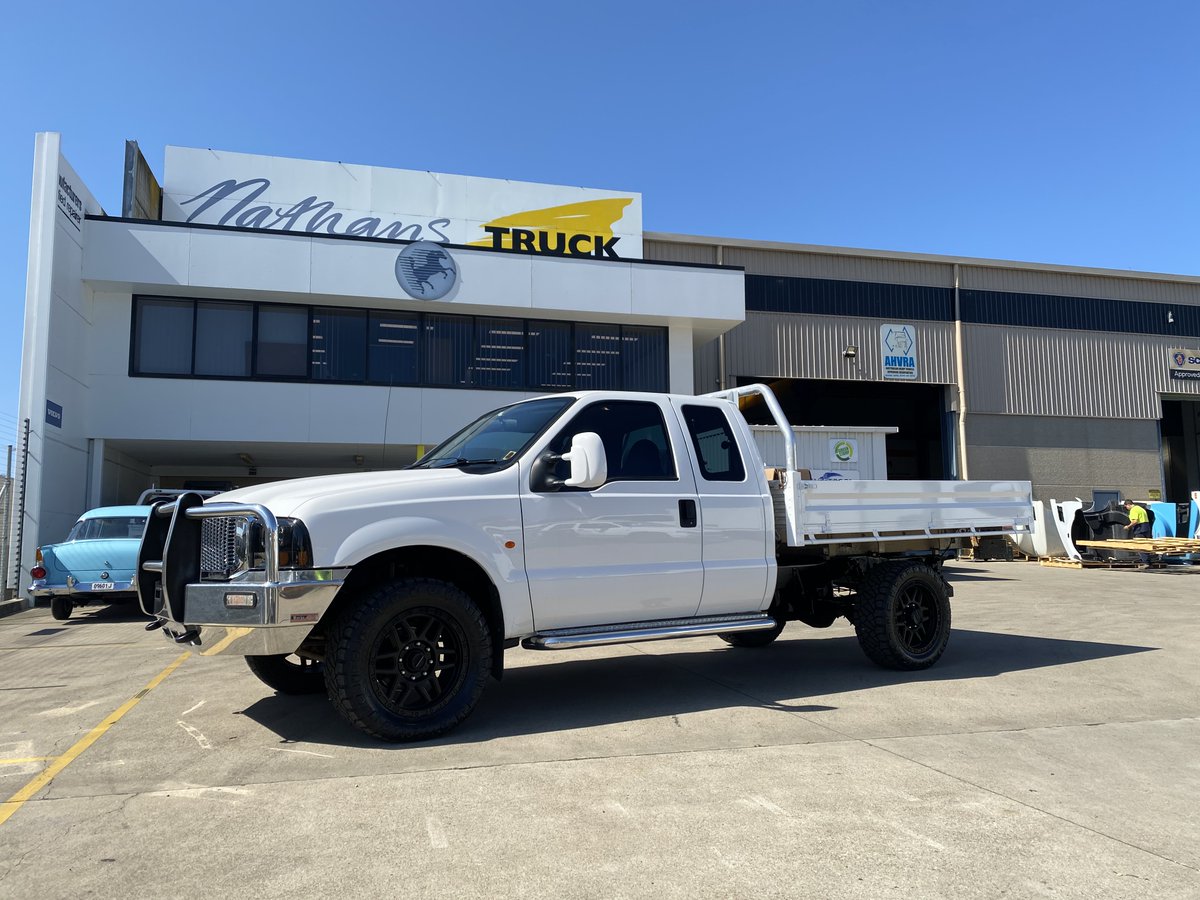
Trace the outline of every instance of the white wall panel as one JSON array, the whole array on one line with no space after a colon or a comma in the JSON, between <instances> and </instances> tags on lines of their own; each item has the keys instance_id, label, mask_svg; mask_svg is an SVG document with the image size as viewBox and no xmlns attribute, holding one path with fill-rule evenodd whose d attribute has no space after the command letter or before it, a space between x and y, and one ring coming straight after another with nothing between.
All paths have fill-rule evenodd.
<instances>
[{"instance_id":1,"label":"white wall panel","mask_svg":"<svg viewBox=\"0 0 1200 900\"><path fill-rule=\"evenodd\" d=\"M188 229L189 251L188 285L195 287L211 287L238 290L263 290L306 293L310 290L310 241L269 234L256 234L249 241L246 234L203 229Z\"/></svg>"},{"instance_id":2,"label":"white wall panel","mask_svg":"<svg viewBox=\"0 0 1200 900\"><path fill-rule=\"evenodd\" d=\"M631 267L598 261L544 257L530 257L532 272L531 306L535 309L558 310L566 312L589 314L594 312L613 315L627 316L633 311Z\"/></svg>"},{"instance_id":3,"label":"white wall panel","mask_svg":"<svg viewBox=\"0 0 1200 900\"><path fill-rule=\"evenodd\" d=\"M164 228L158 225L118 224L91 220L84 223L85 239L82 268L84 279L118 284L185 285L189 283L189 265L190 243L181 229Z\"/></svg>"}]
</instances>

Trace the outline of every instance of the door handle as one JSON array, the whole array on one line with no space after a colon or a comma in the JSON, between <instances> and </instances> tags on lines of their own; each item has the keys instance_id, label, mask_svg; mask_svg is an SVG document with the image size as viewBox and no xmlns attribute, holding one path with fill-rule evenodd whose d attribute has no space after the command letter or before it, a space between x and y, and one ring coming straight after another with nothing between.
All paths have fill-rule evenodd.
<instances>
[{"instance_id":1,"label":"door handle","mask_svg":"<svg viewBox=\"0 0 1200 900\"><path fill-rule=\"evenodd\" d=\"M695 528L697 525L697 505L695 500L689 499L681 499L678 504L679 506L680 526L684 528Z\"/></svg>"}]
</instances>

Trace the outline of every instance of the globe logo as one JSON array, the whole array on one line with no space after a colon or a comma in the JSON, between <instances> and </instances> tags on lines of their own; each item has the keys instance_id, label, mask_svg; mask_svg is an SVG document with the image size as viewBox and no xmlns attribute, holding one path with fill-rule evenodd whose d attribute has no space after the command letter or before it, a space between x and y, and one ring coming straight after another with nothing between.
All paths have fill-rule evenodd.
<instances>
[{"instance_id":1,"label":"globe logo","mask_svg":"<svg viewBox=\"0 0 1200 900\"><path fill-rule=\"evenodd\" d=\"M418 241L407 246L399 254L395 263L395 274L400 287L412 297L427 300L437 300L447 295L455 286L458 276L457 266L448 251L438 244L428 241Z\"/></svg>"}]
</instances>

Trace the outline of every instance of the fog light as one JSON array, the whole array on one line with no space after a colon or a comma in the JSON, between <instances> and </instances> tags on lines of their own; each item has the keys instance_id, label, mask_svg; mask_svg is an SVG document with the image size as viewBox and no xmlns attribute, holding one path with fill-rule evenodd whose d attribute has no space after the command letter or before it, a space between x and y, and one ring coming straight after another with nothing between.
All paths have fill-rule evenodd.
<instances>
[{"instance_id":1,"label":"fog light","mask_svg":"<svg viewBox=\"0 0 1200 900\"><path fill-rule=\"evenodd\" d=\"M226 607L252 608L256 605L256 595L252 593L226 593L224 596L224 602Z\"/></svg>"}]
</instances>

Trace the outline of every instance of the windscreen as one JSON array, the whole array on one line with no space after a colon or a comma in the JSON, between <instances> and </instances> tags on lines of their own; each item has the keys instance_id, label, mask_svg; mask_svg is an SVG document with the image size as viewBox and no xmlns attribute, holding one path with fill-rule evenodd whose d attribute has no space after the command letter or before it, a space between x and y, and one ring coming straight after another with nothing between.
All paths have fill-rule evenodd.
<instances>
[{"instance_id":1,"label":"windscreen","mask_svg":"<svg viewBox=\"0 0 1200 900\"><path fill-rule=\"evenodd\" d=\"M438 446L415 464L412 468L434 468L475 464L504 464L518 457L538 435L575 400L570 397L553 397L516 404L487 413Z\"/></svg>"}]
</instances>

